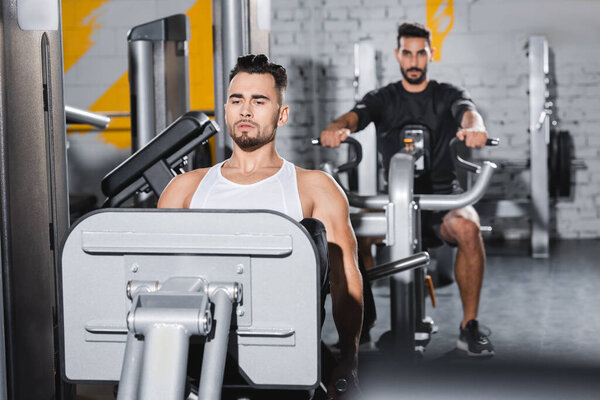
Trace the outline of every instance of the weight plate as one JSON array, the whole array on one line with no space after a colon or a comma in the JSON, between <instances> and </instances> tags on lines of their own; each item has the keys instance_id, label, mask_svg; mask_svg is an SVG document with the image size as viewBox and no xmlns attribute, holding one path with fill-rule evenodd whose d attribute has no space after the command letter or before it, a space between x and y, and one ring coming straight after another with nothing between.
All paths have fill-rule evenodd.
<instances>
[{"instance_id":1,"label":"weight plate","mask_svg":"<svg viewBox=\"0 0 600 400\"><path fill-rule=\"evenodd\" d=\"M558 197L558 181L559 177L558 162L558 132L554 130L550 130L550 142L548 148L548 173L549 189L549 193L551 197Z\"/></svg>"},{"instance_id":2,"label":"weight plate","mask_svg":"<svg viewBox=\"0 0 600 400\"><path fill-rule=\"evenodd\" d=\"M569 131L558 131L558 172L559 176L558 183L558 195L564 197L570 197L571 193L571 178L572 174L571 167L571 161L572 157L571 150L571 139Z\"/></svg>"}]
</instances>

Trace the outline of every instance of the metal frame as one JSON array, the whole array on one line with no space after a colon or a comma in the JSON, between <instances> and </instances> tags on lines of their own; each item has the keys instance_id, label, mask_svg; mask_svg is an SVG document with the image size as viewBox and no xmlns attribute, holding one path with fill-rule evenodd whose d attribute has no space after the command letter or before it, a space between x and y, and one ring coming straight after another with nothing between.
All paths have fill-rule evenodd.
<instances>
[{"instance_id":1,"label":"metal frame","mask_svg":"<svg viewBox=\"0 0 600 400\"><path fill-rule=\"evenodd\" d=\"M19 1L1 0L0 5L2 48L0 55L0 252L2 259L3 330L6 360L1 360L6 375L5 386L0 388L0 398L70 398L72 389L63 384L55 357L54 338L54 314L56 302L55 281L55 267L58 260L57 248L68 228L68 204L65 121L63 91L62 43L59 1L45 0Z\"/></svg>"},{"instance_id":2,"label":"metal frame","mask_svg":"<svg viewBox=\"0 0 600 400\"><path fill-rule=\"evenodd\" d=\"M548 149L550 129L549 115L551 114L550 105L547 101L549 97L548 82L549 63L548 56L548 45L544 36L532 36L529 40L528 48L529 70L530 148L531 164L530 168L531 202L531 250L533 258L547 258L549 254L549 213L550 203L548 181Z\"/></svg>"},{"instance_id":3,"label":"metal frame","mask_svg":"<svg viewBox=\"0 0 600 400\"><path fill-rule=\"evenodd\" d=\"M358 194L365 196L372 196L377 194L378 188L377 149L376 129L374 124L370 123L366 128L361 131L355 132L352 137L359 141L363 150L363 158L357 169L358 175ZM372 38L362 38L354 44L354 75L355 101L359 101L365 94L377 87L376 58L376 53Z\"/></svg>"},{"instance_id":4,"label":"metal frame","mask_svg":"<svg viewBox=\"0 0 600 400\"><path fill-rule=\"evenodd\" d=\"M140 149L156 135L189 109L188 47L187 42L190 38L189 18L181 13L133 27L128 33L129 65L129 80L130 84L132 132L132 153Z\"/></svg>"},{"instance_id":5,"label":"metal frame","mask_svg":"<svg viewBox=\"0 0 600 400\"><path fill-rule=\"evenodd\" d=\"M424 288L425 271L422 267L428 265L429 257L426 252L421 252L420 233L420 210L447 210L459 208L479 201L487 189L496 165L486 161L481 168L477 168L474 172L479 174L478 178L469 190L459 195L413 195L414 159L411 154L397 153L392 158L389 171L389 195L364 196L348 193L349 205L359 208L377 210L385 210L385 214L381 213L360 213L351 215L351 221L357 237L382 237L386 246L379 250L378 258L383 259L385 263L372 269L367 276L375 278L390 276L392 345L396 353L405 355L410 358L416 350L421 350L429 340L434 328L433 321L425 315Z\"/></svg>"},{"instance_id":6,"label":"metal frame","mask_svg":"<svg viewBox=\"0 0 600 400\"><path fill-rule=\"evenodd\" d=\"M141 210L107 209L90 214L73 227L62 248L60 274L61 302L60 306L61 354L65 361L65 376L72 381L114 381L121 379L119 399L182 399L187 361L187 343L190 335L206 336L198 397L218 400L222 386L225 357L229 342L240 371L252 388L313 389L318 385L320 376L320 280L315 246L303 227L283 214L270 211L216 210Z\"/></svg>"},{"instance_id":7,"label":"metal frame","mask_svg":"<svg viewBox=\"0 0 600 400\"><path fill-rule=\"evenodd\" d=\"M215 119L219 126L223 128L223 134L217 135L215 143L215 154L216 162L222 161L227 157L226 148L231 149L233 145L232 140L227 133L223 106L226 102L227 91L229 83L229 74L235 65L238 57L251 53L263 53L269 56L269 40L270 32L265 25L262 20L265 15L270 15L270 2L253 0L212 0L213 40Z\"/></svg>"}]
</instances>

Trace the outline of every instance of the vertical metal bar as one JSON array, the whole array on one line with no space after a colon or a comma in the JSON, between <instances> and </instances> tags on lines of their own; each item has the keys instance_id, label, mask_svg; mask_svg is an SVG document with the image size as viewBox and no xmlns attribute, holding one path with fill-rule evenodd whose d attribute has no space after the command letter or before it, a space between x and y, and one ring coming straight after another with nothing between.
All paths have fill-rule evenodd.
<instances>
[{"instance_id":1,"label":"vertical metal bar","mask_svg":"<svg viewBox=\"0 0 600 400\"><path fill-rule=\"evenodd\" d=\"M142 340L138 340L132 332L129 332L128 334L122 370L119 384L117 400L138 400L138 390L140 381L141 369L143 358L144 343Z\"/></svg>"},{"instance_id":2,"label":"vertical metal bar","mask_svg":"<svg viewBox=\"0 0 600 400\"><path fill-rule=\"evenodd\" d=\"M213 324L215 331L214 336L211 340L206 342L203 357L198 398L204 400L216 400L220 399L222 387L229 335L233 305L233 301L228 292L222 289L216 291L211 299L214 304L214 309Z\"/></svg>"},{"instance_id":3,"label":"vertical metal bar","mask_svg":"<svg viewBox=\"0 0 600 400\"><path fill-rule=\"evenodd\" d=\"M0 3L1 29L2 33L0 86L3 100L1 132L3 152L2 169L2 209L0 219L2 227L2 249L4 324L7 385L6 391L9 398L60 398L62 394L57 386L55 339L55 319L54 252L68 226L68 195L66 183L66 163L64 105L62 94L62 55L58 1L37 1L19 2L4 0ZM49 162L54 165L54 175L48 170Z\"/></svg>"},{"instance_id":4,"label":"vertical metal bar","mask_svg":"<svg viewBox=\"0 0 600 400\"><path fill-rule=\"evenodd\" d=\"M377 158L377 145L375 125L371 122L364 130L357 132L353 135L361 144L363 151L363 158L357 169L358 171L358 195L372 196L377 194L378 183ZM355 66L354 70L355 78L354 84L355 90L355 100L358 101L368 92L375 89L377 85L376 68L376 57L375 50L372 39L368 38L361 38L354 46L354 60Z\"/></svg>"},{"instance_id":5,"label":"vertical metal bar","mask_svg":"<svg viewBox=\"0 0 600 400\"><path fill-rule=\"evenodd\" d=\"M215 3L219 3L219 13L220 19L214 22L221 28L216 30L215 34L219 35L220 39L218 43L220 46L215 53L215 60L220 59L221 72L215 81L215 117L217 122L223 129L224 135L217 135L217 148L216 161L222 161L225 157L225 147L232 148L232 141L227 132L223 107L226 101L229 81L229 73L236 63L238 57L249 52L248 23L248 7L247 0L223 0L221 1L213 1L213 8Z\"/></svg>"},{"instance_id":6,"label":"vertical metal bar","mask_svg":"<svg viewBox=\"0 0 600 400\"><path fill-rule=\"evenodd\" d=\"M161 325L157 324L146 333L145 339L142 371L140 381L139 398L146 400L180 400L184 397L186 372L189 343L189 335L181 325Z\"/></svg>"},{"instance_id":7,"label":"vertical metal bar","mask_svg":"<svg viewBox=\"0 0 600 400\"><path fill-rule=\"evenodd\" d=\"M390 259L395 260L407 257L413 254L412 246L414 238L413 225L413 181L414 177L412 156L399 153L394 155L391 161L389 172L389 191L390 201L394 206L394 219L393 223L394 235L394 243L390 249ZM415 349L415 292L414 271L407 271L392 276L390 280L391 310L391 326L394 338L394 345L397 353L412 356Z\"/></svg>"},{"instance_id":8,"label":"vertical metal bar","mask_svg":"<svg viewBox=\"0 0 600 400\"><path fill-rule=\"evenodd\" d=\"M531 174L530 178L532 210L531 221L531 246L532 256L536 258L547 258L549 254L549 200L548 177L548 166L547 162L548 152L547 147L549 139L549 119L545 111L545 105L548 95L548 90L546 86L546 75L548 71L548 48L546 40L543 36L532 36L529 40L529 75L530 141Z\"/></svg>"},{"instance_id":9,"label":"vertical metal bar","mask_svg":"<svg viewBox=\"0 0 600 400\"><path fill-rule=\"evenodd\" d=\"M154 119L155 114L154 99L153 52L153 44L151 41L139 40L130 42L130 83L132 91L131 96L132 118L132 153L140 149L154 137L156 130Z\"/></svg>"},{"instance_id":10,"label":"vertical metal bar","mask_svg":"<svg viewBox=\"0 0 600 400\"><path fill-rule=\"evenodd\" d=\"M213 68L214 90L214 100L215 120L221 129L221 133L216 135L215 140L215 161L218 162L224 160L225 135L227 136L227 129L224 123L224 112L223 108L224 100L224 84L225 80L223 72L222 46L221 28L222 22L222 0L212 0L212 4L213 36Z\"/></svg>"},{"instance_id":11,"label":"vertical metal bar","mask_svg":"<svg viewBox=\"0 0 600 400\"><path fill-rule=\"evenodd\" d=\"M4 312L0 312L0 317L0 400L7 400L7 379L6 368L8 364L6 363L5 340L5 333ZM3 289L4 285L4 280L0 272L0 310L4 310L4 297L3 299L4 291ZM4 261L2 249L3 246L0 245L0 267L2 268L0 271L4 270ZM3 146L4 145L0 144L0 171L3 167L2 166L4 158L2 154ZM0 181L4 181L3 180L0 176ZM4 175L1 172L0 175ZM1 210L0 215L2 215Z\"/></svg>"}]
</instances>

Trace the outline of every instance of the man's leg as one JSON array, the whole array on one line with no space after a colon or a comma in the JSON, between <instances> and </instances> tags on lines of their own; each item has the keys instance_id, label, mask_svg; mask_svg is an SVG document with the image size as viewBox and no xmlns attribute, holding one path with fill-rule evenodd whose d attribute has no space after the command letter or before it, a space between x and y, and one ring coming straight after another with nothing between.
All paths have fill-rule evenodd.
<instances>
[{"instance_id":1,"label":"man's leg","mask_svg":"<svg viewBox=\"0 0 600 400\"><path fill-rule=\"evenodd\" d=\"M484 273L485 259L485 253L482 239L479 228L479 216L473 207L469 206L464 208L448 212L444 218L440 230L442 238L446 241L457 245L457 254L455 262L455 274L461 297L463 308L463 319L460 327L464 328L467 322L477 317L480 295Z\"/></svg>"},{"instance_id":2,"label":"man's leg","mask_svg":"<svg viewBox=\"0 0 600 400\"><path fill-rule=\"evenodd\" d=\"M480 231L479 216L472 206L450 211L444 218L440 230L441 235L444 240L457 245L457 254L455 262L455 276L460 292L463 309L463 318L460 325L459 347L470 355L477 356L494 354L493 347L486 335L481 332L477 321L478 309L485 267L485 252Z\"/></svg>"}]
</instances>

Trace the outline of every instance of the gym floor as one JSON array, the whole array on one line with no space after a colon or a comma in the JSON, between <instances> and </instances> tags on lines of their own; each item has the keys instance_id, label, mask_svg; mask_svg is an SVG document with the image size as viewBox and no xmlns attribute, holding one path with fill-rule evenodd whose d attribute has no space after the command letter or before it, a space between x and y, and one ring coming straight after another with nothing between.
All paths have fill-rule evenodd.
<instances>
[{"instance_id":1,"label":"gym floor","mask_svg":"<svg viewBox=\"0 0 600 400\"><path fill-rule=\"evenodd\" d=\"M552 242L550 259L533 259L529 257L527 242L486 243L488 257L480 310L480 322L492 330L491 338L496 350L496 357L474 360L466 357L455 349L461 315L460 299L456 284L437 289L437 308L433 308L427 299L427 314L433 318L439 330L432 338L421 360L409 366L384 358L375 351L361 352L359 374L365 400L388 399L481 399L600 399L600 393L600 294L600 240L570 241ZM389 329L389 290L386 284L378 284L374 288L378 319L371 333L374 340ZM78 388L78 399L93 400L112 399L112 387L93 385L83 385ZM337 335L331 314L331 305L328 299L328 312L322 335L325 342L331 345L337 341Z\"/></svg>"},{"instance_id":2,"label":"gym floor","mask_svg":"<svg viewBox=\"0 0 600 400\"><path fill-rule=\"evenodd\" d=\"M435 399L439 398L558 399L600 399L600 324L600 240L570 241L552 242L550 259L533 259L529 257L527 242L486 243L488 255L480 309L480 322L492 330L491 340L497 353L493 358L475 360L468 358L455 348L462 314L458 289L455 283L436 290L437 308L433 308L428 298L426 305L428 314L440 329L432 338L420 362L409 367L398 365L397 360L382 360L380 354L361 352L359 372L365 399L420 398ZM374 340L390 328L389 289L387 283L373 287L379 317L371 333ZM323 340L327 343L336 343L337 335L329 312L323 331Z\"/></svg>"}]
</instances>

